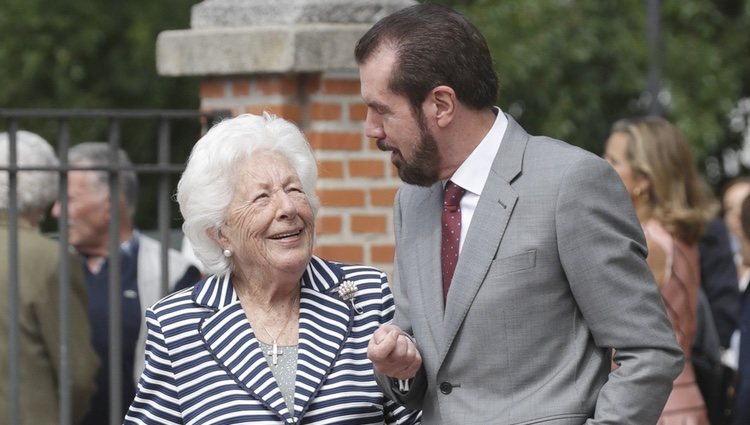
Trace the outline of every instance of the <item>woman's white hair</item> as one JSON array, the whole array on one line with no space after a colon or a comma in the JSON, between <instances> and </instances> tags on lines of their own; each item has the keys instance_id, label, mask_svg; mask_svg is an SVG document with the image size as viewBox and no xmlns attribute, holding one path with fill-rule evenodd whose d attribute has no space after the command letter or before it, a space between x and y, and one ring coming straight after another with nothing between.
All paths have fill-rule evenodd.
<instances>
[{"instance_id":1,"label":"woman's white hair","mask_svg":"<svg viewBox=\"0 0 750 425\"><path fill-rule=\"evenodd\" d=\"M315 191L317 175L317 165L311 148L300 131L294 124L265 112L262 116L246 114L222 121L210 129L193 147L185 169L177 186L176 196L184 222L182 228L196 255L204 265L207 272L215 274L223 274L231 269L231 263L223 254L223 249L210 235L215 234L224 222L227 209L234 195L238 166L256 152L269 150L282 154L296 171L314 213L317 214L319 204Z\"/></svg>"},{"instance_id":2,"label":"woman's white hair","mask_svg":"<svg viewBox=\"0 0 750 425\"><path fill-rule=\"evenodd\" d=\"M40 214L56 200L58 193L59 175L57 171L18 171L17 176L17 208L20 214L26 216ZM19 129L16 133L16 166L58 166L59 162L53 149L47 141L37 134ZM9 175L8 171L1 171L0 176L0 210L7 211L9 206ZM0 166L8 166L10 162L10 138L9 133L0 133Z\"/></svg>"}]
</instances>

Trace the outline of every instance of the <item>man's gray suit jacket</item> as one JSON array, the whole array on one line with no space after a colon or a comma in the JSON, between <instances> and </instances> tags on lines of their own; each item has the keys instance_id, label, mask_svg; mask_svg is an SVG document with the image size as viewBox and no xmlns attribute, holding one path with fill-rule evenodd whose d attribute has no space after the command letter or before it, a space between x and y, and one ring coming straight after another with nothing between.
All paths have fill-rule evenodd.
<instances>
[{"instance_id":1,"label":"man's gray suit jacket","mask_svg":"<svg viewBox=\"0 0 750 425\"><path fill-rule=\"evenodd\" d=\"M394 207L396 254L394 293L397 306L395 323L414 336L424 362L408 393L400 393L392 380L381 375L377 378L387 395L413 408L423 409L423 424L442 424L647 425L656 423L672 387L672 381L682 369L683 357L646 260L645 238L622 182L609 164L589 152L550 138L529 136L511 117L468 230L446 301L442 295L440 255L442 186L439 182L427 188L406 185L399 190ZM621 366L610 373L612 348L616 349L614 361Z\"/></svg>"}]
</instances>

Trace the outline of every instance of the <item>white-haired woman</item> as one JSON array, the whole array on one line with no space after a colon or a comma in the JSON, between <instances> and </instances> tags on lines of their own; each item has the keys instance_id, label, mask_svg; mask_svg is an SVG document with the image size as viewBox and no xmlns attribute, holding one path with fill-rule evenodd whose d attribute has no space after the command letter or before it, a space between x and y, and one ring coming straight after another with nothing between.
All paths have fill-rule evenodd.
<instances>
[{"instance_id":1,"label":"white-haired woman","mask_svg":"<svg viewBox=\"0 0 750 425\"><path fill-rule=\"evenodd\" d=\"M60 424L58 378L61 366L61 344L59 307L60 249L57 243L40 235L39 224L56 197L58 189L58 173L54 171L18 171L16 185L18 218L16 222L18 239L18 291L19 365L20 402L19 407L20 424ZM69 329L71 334L67 345L69 359L73 423L78 423L87 411L95 388L94 381L99 362L91 344L90 328L87 317L85 285L75 258L71 255L67 260L70 265ZM8 214L10 189L8 172L3 170L0 174L0 276L0 352L0 415L0 424L9 420L6 400L10 399L9 388L8 335L10 328L8 321L9 300L7 296L9 285L9 219ZM51 146L39 135L22 130L16 132L16 165L23 167L44 166L53 167L59 164ZM0 168L9 166L10 134L0 132Z\"/></svg>"},{"instance_id":2,"label":"white-haired woman","mask_svg":"<svg viewBox=\"0 0 750 425\"><path fill-rule=\"evenodd\" d=\"M380 325L392 319L393 303L385 273L369 267L331 262L312 255L315 217L318 203L315 193L317 170L311 149L295 125L274 116L242 115L217 124L196 143L178 186L177 198L184 220L183 230L210 275L191 290L184 290L159 301L147 313L148 335L146 368L124 423L195 424L300 424L348 424L419 423L419 414L400 407L385 398L377 386L366 352L370 336Z\"/></svg>"}]
</instances>

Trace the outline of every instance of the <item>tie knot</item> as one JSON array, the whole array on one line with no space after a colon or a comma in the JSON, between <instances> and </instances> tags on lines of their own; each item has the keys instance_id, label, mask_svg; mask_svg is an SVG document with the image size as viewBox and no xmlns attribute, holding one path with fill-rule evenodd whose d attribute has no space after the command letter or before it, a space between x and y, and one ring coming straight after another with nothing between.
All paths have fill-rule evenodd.
<instances>
[{"instance_id":1,"label":"tie knot","mask_svg":"<svg viewBox=\"0 0 750 425\"><path fill-rule=\"evenodd\" d=\"M465 189L462 188L449 180L446 184L444 191L444 206L454 211L459 207L461 199L465 192Z\"/></svg>"}]
</instances>

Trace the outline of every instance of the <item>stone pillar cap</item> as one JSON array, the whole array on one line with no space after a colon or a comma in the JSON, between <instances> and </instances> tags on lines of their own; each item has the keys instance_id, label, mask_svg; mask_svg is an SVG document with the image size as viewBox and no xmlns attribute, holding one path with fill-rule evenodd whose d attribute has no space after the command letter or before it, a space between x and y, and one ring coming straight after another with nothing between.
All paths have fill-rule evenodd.
<instances>
[{"instance_id":1,"label":"stone pillar cap","mask_svg":"<svg viewBox=\"0 0 750 425\"><path fill-rule=\"evenodd\" d=\"M377 1L365 0L206 0L192 7L191 24L192 29L305 24L314 23L341 23L345 24L362 23L374 23L383 17L400 9L417 3L413 0L381 0Z\"/></svg>"},{"instance_id":2,"label":"stone pillar cap","mask_svg":"<svg viewBox=\"0 0 750 425\"><path fill-rule=\"evenodd\" d=\"M159 75L174 76L242 75L262 73L319 72L357 69L354 57L354 47L358 39L380 18L417 2L412 0L206 0L192 7L192 29L163 31L157 37L156 56L157 68Z\"/></svg>"}]
</instances>

